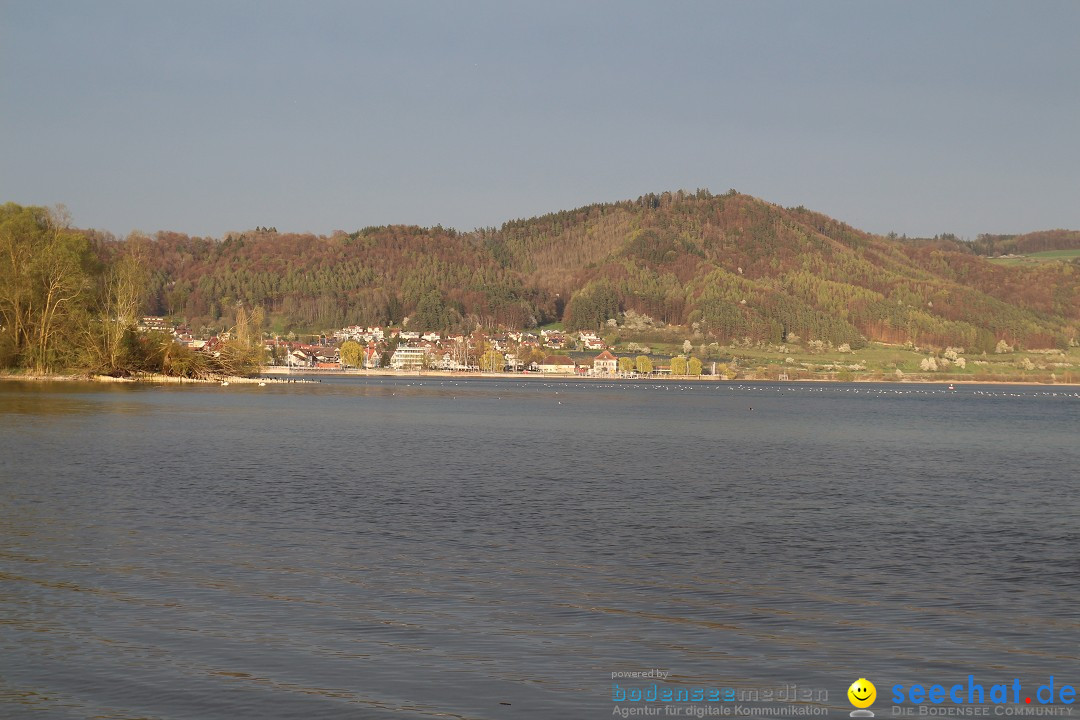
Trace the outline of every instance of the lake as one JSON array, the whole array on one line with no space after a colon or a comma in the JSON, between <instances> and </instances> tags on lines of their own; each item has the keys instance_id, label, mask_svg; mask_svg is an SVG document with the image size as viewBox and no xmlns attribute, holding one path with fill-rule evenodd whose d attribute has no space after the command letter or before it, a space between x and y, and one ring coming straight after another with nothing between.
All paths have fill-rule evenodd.
<instances>
[{"instance_id":1,"label":"lake","mask_svg":"<svg viewBox=\"0 0 1080 720\"><path fill-rule=\"evenodd\" d=\"M302 385L170 386L2 382L0 392L0 716L61 718L584 718L612 716L614 689L657 682L612 674L662 670L661 687L773 688L792 685L829 694L810 704L846 717L848 684L859 677L875 680L882 711L895 684L981 681L1041 684L1049 675L1080 685L1080 390L1073 388L891 384L603 382L347 378Z\"/></svg>"}]
</instances>

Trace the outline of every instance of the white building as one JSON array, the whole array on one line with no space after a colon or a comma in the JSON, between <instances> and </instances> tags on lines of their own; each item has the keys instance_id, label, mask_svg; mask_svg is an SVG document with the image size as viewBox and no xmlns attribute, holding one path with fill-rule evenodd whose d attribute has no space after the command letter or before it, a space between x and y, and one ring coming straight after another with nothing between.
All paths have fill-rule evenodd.
<instances>
[{"instance_id":1,"label":"white building","mask_svg":"<svg viewBox=\"0 0 1080 720\"><path fill-rule=\"evenodd\" d=\"M616 374L618 367L618 358L609 351L605 350L593 360L592 374L604 376L612 376Z\"/></svg>"},{"instance_id":2,"label":"white building","mask_svg":"<svg viewBox=\"0 0 1080 720\"><path fill-rule=\"evenodd\" d=\"M392 355L390 363L391 368L398 369L421 369L423 366L427 357L427 348L415 346L399 345Z\"/></svg>"},{"instance_id":3,"label":"white building","mask_svg":"<svg viewBox=\"0 0 1080 720\"><path fill-rule=\"evenodd\" d=\"M543 373L575 373L576 365L572 359L564 355L549 355L542 360L538 365L538 369Z\"/></svg>"},{"instance_id":4,"label":"white building","mask_svg":"<svg viewBox=\"0 0 1080 720\"><path fill-rule=\"evenodd\" d=\"M585 349L603 349L604 345L602 339L598 337L595 333L589 332L581 332L579 335L579 340Z\"/></svg>"}]
</instances>

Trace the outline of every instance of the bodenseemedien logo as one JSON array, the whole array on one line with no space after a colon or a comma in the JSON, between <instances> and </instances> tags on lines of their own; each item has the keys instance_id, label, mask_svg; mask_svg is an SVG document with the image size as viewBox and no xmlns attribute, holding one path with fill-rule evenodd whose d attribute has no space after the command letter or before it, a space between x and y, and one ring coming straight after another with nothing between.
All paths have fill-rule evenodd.
<instances>
[{"instance_id":1,"label":"bodenseemedien logo","mask_svg":"<svg viewBox=\"0 0 1080 720\"><path fill-rule=\"evenodd\" d=\"M871 682L864 678L860 678L849 686L847 695L850 703L857 709L850 713L850 717L874 717L873 711L867 709L873 704L876 698L876 688Z\"/></svg>"}]
</instances>

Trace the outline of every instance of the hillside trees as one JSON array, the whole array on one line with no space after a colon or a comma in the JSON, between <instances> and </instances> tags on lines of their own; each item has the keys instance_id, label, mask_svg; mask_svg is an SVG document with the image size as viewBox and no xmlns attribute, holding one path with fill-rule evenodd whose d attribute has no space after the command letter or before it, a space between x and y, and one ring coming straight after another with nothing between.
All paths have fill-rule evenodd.
<instances>
[{"instance_id":1,"label":"hillside trees","mask_svg":"<svg viewBox=\"0 0 1080 720\"><path fill-rule=\"evenodd\" d=\"M572 296L564 314L564 325L567 330L596 330L609 318L616 317L619 311L618 297L614 289L609 283L603 281L588 284Z\"/></svg>"},{"instance_id":2,"label":"hillside trees","mask_svg":"<svg viewBox=\"0 0 1080 720\"><path fill-rule=\"evenodd\" d=\"M456 313L444 303L440 293L436 290L432 289L423 294L417 305L415 312L409 318L409 328L416 330L445 330L460 322L460 314Z\"/></svg>"},{"instance_id":3,"label":"hillside trees","mask_svg":"<svg viewBox=\"0 0 1080 720\"><path fill-rule=\"evenodd\" d=\"M52 307L70 305L72 312L45 312L42 276L31 282L30 259L43 271L45 246L60 247L59 234L78 244L78 235L40 209L5 208L5 223L28 222L37 229L17 236L56 234L47 242L0 240L7 251L0 272L12 280L0 286L0 359L28 366L41 365L76 344L69 328L97 329L96 366L118 369L123 322L93 325L108 303L109 274L135 243L145 272L145 310L218 332L234 324L236 307L264 308L274 329L325 330L343 325L398 325L408 316L410 329L452 331L519 329L561 320L566 330L595 330L629 310L650 319L636 330L646 334L690 323L711 342L781 343L789 337L857 347L867 340L991 348L1000 340L1025 347L1064 346L1076 341L1080 322L1080 273L1074 265L1055 263L1033 269L994 266L951 238L932 243L905 242L871 235L804 208L786 209L736 192L718 196L704 192L652 194L630 201L596 204L463 234L439 227L385 226L329 235L279 233L263 228L231 235L223 241L161 231L148 241L134 235L123 242L89 231L90 251L71 246L67 258L82 257L78 264L56 265L78 295L69 300L61 286L53 294ZM1023 235L1029 248L1071 242L1070 232ZM61 331L48 318L63 318L69 329Z\"/></svg>"},{"instance_id":4,"label":"hillside trees","mask_svg":"<svg viewBox=\"0 0 1080 720\"><path fill-rule=\"evenodd\" d=\"M152 311L178 313L197 326L227 327L236 302L265 307L278 327L328 328L347 324L392 325L409 316L411 328L427 330L518 329L561 319L568 330L597 330L604 322L630 309L663 325L696 322L711 341L780 342L789 335L856 347L867 340L971 345L988 335L1030 345L1063 344L1075 338L1080 318L1080 289L1059 264L1034 270L994 267L955 243L921 244L876 237L804 208L786 209L737 193L716 196L703 192L654 194L631 201L592 205L466 233L411 226L371 227L330 236L282 234L259 230L236 234L223 242L159 232L150 257Z\"/></svg>"}]
</instances>

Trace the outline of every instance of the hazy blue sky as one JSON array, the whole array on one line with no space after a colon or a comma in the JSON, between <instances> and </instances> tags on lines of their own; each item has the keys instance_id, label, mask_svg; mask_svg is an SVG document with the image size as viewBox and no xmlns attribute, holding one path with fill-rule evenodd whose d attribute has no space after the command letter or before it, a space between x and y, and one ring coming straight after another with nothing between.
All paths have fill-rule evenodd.
<instances>
[{"instance_id":1,"label":"hazy blue sky","mask_svg":"<svg viewBox=\"0 0 1080 720\"><path fill-rule=\"evenodd\" d=\"M1080 225L1080 1L729 2L253 2L0 0L0 201L68 206L77 224L123 233L164 229L215 235L265 224L283 230L326 232L386 223L437 224L463 229L666 189L736 189L785 205L805 205L871 231L913 234L1011 232Z\"/></svg>"}]
</instances>

